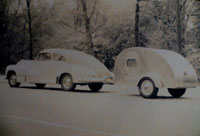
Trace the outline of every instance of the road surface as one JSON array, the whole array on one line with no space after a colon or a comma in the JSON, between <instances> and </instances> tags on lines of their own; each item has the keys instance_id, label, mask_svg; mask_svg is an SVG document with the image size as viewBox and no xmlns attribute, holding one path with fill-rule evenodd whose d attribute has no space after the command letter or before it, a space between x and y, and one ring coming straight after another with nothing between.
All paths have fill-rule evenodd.
<instances>
[{"instance_id":1,"label":"road surface","mask_svg":"<svg viewBox=\"0 0 200 136\"><path fill-rule=\"evenodd\" d=\"M200 88L192 89L188 89L188 90L182 99L172 99L165 89L160 90L159 95L157 99L144 99L138 96L137 88L133 88L116 85L115 86L109 85L104 86L101 92L97 93L91 93L87 87L80 87L74 92L65 92L59 89L59 86L52 86L48 85L45 89L37 89L32 85L23 84L20 88L10 88L5 80L1 79L0 82L0 135L3 136L200 136Z\"/></svg>"}]
</instances>

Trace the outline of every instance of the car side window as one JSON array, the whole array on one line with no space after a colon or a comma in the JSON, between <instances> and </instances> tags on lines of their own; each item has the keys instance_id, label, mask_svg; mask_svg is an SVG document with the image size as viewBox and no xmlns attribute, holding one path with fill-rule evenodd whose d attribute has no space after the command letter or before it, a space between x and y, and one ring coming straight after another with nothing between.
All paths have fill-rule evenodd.
<instances>
[{"instance_id":1,"label":"car side window","mask_svg":"<svg viewBox=\"0 0 200 136\"><path fill-rule=\"evenodd\" d=\"M51 60L51 54L49 53L40 53L37 58L37 60L41 61L50 60Z\"/></svg>"},{"instance_id":2,"label":"car side window","mask_svg":"<svg viewBox=\"0 0 200 136\"><path fill-rule=\"evenodd\" d=\"M137 67L137 64L136 59L128 59L127 62L127 66L130 67Z\"/></svg>"},{"instance_id":3,"label":"car side window","mask_svg":"<svg viewBox=\"0 0 200 136\"><path fill-rule=\"evenodd\" d=\"M53 55L53 59L57 61L65 61L66 60L64 56L54 53Z\"/></svg>"}]
</instances>

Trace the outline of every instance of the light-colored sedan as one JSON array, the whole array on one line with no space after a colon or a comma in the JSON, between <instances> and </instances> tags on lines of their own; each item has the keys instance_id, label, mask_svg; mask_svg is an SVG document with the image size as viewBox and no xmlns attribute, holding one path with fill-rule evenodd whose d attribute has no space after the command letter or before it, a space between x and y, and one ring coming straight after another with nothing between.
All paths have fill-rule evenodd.
<instances>
[{"instance_id":1,"label":"light-colored sedan","mask_svg":"<svg viewBox=\"0 0 200 136\"><path fill-rule=\"evenodd\" d=\"M19 87L21 83L31 83L35 84L39 88L43 88L47 84L60 84L63 90L69 91L75 89L76 85L88 85L91 90L95 92L100 90L104 84L113 84L113 74L100 62L92 56L82 52L73 50L61 49L47 49L40 52L34 60L23 60L19 61L16 65L11 65L6 68L6 79L8 79L8 82L11 87Z\"/></svg>"}]
</instances>

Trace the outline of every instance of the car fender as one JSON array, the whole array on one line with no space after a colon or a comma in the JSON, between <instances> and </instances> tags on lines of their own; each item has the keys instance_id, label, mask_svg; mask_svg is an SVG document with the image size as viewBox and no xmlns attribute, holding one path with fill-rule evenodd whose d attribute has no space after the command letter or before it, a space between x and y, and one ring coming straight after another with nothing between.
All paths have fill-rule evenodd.
<instances>
[{"instance_id":1,"label":"car fender","mask_svg":"<svg viewBox=\"0 0 200 136\"><path fill-rule=\"evenodd\" d=\"M141 75L138 81L138 85L139 85L141 80L146 77L151 78L155 84L155 85L157 88L161 88L165 87L162 77L158 74L152 73L145 73L147 74L143 74L142 77Z\"/></svg>"},{"instance_id":2,"label":"car fender","mask_svg":"<svg viewBox=\"0 0 200 136\"><path fill-rule=\"evenodd\" d=\"M17 70L16 65L9 65L8 67L7 65L6 72L6 79L8 79L8 72L11 71L15 72L17 75L18 68Z\"/></svg>"},{"instance_id":3,"label":"car fender","mask_svg":"<svg viewBox=\"0 0 200 136\"><path fill-rule=\"evenodd\" d=\"M60 81L61 76L64 74L70 74L72 76L73 80L74 83L78 83L81 79L86 78L90 78L96 75L96 72L94 70L81 65L73 64L67 64L67 65L63 67L58 69L57 74L58 72L57 76L58 74L57 79L58 81L56 82Z\"/></svg>"}]
</instances>

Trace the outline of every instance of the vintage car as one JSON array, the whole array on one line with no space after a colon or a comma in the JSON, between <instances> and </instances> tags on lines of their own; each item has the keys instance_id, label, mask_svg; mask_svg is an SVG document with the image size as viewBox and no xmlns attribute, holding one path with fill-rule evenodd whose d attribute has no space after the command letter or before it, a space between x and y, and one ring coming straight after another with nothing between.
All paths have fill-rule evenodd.
<instances>
[{"instance_id":1,"label":"vintage car","mask_svg":"<svg viewBox=\"0 0 200 136\"><path fill-rule=\"evenodd\" d=\"M115 76L115 82L130 85L138 86L140 95L146 98L152 98L156 97L158 92L159 88L168 88L169 93L174 97L178 98L185 94L186 88L196 87L198 82L196 73L192 66L185 58L178 54L172 51L158 49L144 48L136 47L134 48L129 48L121 52L119 56L117 57L114 70Z\"/></svg>"},{"instance_id":2,"label":"vintage car","mask_svg":"<svg viewBox=\"0 0 200 136\"><path fill-rule=\"evenodd\" d=\"M46 49L41 51L34 60L23 60L19 61L16 65L11 65L7 67L6 72L6 77L10 86L13 87L19 87L20 83L34 83L39 88L43 88L47 84L61 84L62 89L67 91L75 89L76 85L88 85L91 90L95 92L100 90L104 84L113 84L113 74L100 62L94 57L85 53L79 51L63 49Z\"/></svg>"}]
</instances>

